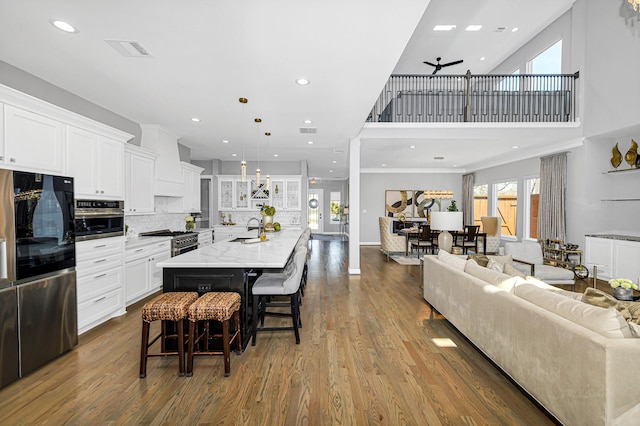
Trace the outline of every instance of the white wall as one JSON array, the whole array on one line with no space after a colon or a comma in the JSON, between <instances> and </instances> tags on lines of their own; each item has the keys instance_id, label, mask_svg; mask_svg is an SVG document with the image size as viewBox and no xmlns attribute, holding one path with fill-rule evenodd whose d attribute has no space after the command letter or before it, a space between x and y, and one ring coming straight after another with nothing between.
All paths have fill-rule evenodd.
<instances>
[{"instance_id":1,"label":"white wall","mask_svg":"<svg viewBox=\"0 0 640 426\"><path fill-rule=\"evenodd\" d=\"M433 189L452 190L454 194L454 200L461 209L462 173L401 173L360 173L360 244L380 244L378 217L385 215L385 190L418 190ZM443 211L449 205L446 200L442 204ZM355 211L349 212L356 215Z\"/></svg>"}]
</instances>

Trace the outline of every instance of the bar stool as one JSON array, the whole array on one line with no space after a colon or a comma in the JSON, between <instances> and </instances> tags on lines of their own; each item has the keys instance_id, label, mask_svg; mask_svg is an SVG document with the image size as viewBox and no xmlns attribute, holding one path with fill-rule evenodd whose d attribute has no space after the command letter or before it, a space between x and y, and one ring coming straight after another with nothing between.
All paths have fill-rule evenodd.
<instances>
[{"instance_id":1,"label":"bar stool","mask_svg":"<svg viewBox=\"0 0 640 426\"><path fill-rule=\"evenodd\" d=\"M242 349L240 327L240 312L241 299L240 294L233 292L207 292L190 306L188 310L189 330L187 364L187 376L193 376L193 359L195 355L224 355L224 376L228 377L230 373L230 345L235 341L237 354L241 353ZM222 351L210 349L210 338L222 338ZM212 334L210 321L219 321L222 325L222 334ZM234 332L230 337L229 323L232 316L234 317ZM202 346L202 350L194 351L195 344ZM202 332L198 329L201 322L204 322Z\"/></svg>"},{"instance_id":2,"label":"bar stool","mask_svg":"<svg viewBox=\"0 0 640 426\"><path fill-rule=\"evenodd\" d=\"M188 307L198 299L198 292L168 292L160 295L145 304L142 309L142 336L140 366L139 378L146 378L147 358L154 356L171 356L178 355L179 363L179 376L185 376L184 355L185 340L183 320L187 318ZM150 323L157 320L161 320L161 332L149 343L149 339ZM177 343L177 352L166 350L166 339L176 339ZM149 348L159 339L161 339L161 345L160 352L154 353L149 353ZM167 321L171 321L176 323L176 334L167 334Z\"/></svg>"},{"instance_id":3,"label":"bar stool","mask_svg":"<svg viewBox=\"0 0 640 426\"><path fill-rule=\"evenodd\" d=\"M289 272L279 275L271 275L261 276L257 279L252 288L253 300L252 329L252 345L256 344L257 331L266 331L293 330L295 335L296 344L300 343L299 331L300 319L300 287L307 254L307 247L301 247L294 253L294 258L293 265ZM281 315L287 315L292 317L292 327L263 327L258 328L258 317L261 317L261 324L264 324L264 315L269 314L275 314L266 311L267 307L291 307L291 314L278 313ZM274 296L290 296L290 302L280 302L268 301L267 299Z\"/></svg>"}]
</instances>

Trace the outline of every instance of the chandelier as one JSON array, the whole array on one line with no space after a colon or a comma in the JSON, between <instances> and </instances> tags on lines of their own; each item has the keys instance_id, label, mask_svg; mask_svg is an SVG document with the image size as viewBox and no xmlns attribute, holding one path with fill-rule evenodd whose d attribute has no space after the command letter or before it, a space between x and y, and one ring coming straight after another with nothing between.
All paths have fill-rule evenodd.
<instances>
[{"instance_id":1,"label":"chandelier","mask_svg":"<svg viewBox=\"0 0 640 426\"><path fill-rule=\"evenodd\" d=\"M261 187L261 180L260 159L260 150L259 131L260 123L262 122L261 118L255 118L254 120L257 125L257 130L258 138L257 136L258 148L258 167L256 170L256 183L257 187Z\"/></svg>"},{"instance_id":2,"label":"chandelier","mask_svg":"<svg viewBox=\"0 0 640 426\"><path fill-rule=\"evenodd\" d=\"M627 0L632 6L635 12L636 11L640 11L640 0Z\"/></svg>"},{"instance_id":3,"label":"chandelier","mask_svg":"<svg viewBox=\"0 0 640 426\"><path fill-rule=\"evenodd\" d=\"M243 104L242 115L242 119L241 126L243 130L242 154L241 169L241 180L242 182L246 182L246 162L244 156L244 105L248 102L247 98L240 97L239 100L240 103Z\"/></svg>"},{"instance_id":4,"label":"chandelier","mask_svg":"<svg viewBox=\"0 0 640 426\"><path fill-rule=\"evenodd\" d=\"M423 194L424 194L424 198L428 199L432 199L438 206L439 212L441 209L441 199L453 199L453 191L447 190L425 190Z\"/></svg>"}]
</instances>

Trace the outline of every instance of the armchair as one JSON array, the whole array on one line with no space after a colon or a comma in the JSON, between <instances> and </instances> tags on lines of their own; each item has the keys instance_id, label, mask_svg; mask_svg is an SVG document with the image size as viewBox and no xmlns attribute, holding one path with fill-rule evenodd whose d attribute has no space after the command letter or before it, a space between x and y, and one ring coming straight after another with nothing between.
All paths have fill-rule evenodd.
<instances>
[{"instance_id":1,"label":"armchair","mask_svg":"<svg viewBox=\"0 0 640 426\"><path fill-rule=\"evenodd\" d=\"M548 284L563 285L575 285L574 274L571 270L544 264L543 259L542 248L539 243L531 242L509 242L505 244L505 254L511 254L514 262L514 267L523 273L534 276Z\"/></svg>"},{"instance_id":2,"label":"armchair","mask_svg":"<svg viewBox=\"0 0 640 426\"><path fill-rule=\"evenodd\" d=\"M491 217L485 216L481 218L482 226L482 230L486 235L486 253L496 254L499 250L501 239L501 229L502 221L500 217Z\"/></svg>"},{"instance_id":3,"label":"armchair","mask_svg":"<svg viewBox=\"0 0 640 426\"><path fill-rule=\"evenodd\" d=\"M382 251L387 255L387 261L391 253L400 252L404 253L406 250L406 241L405 237L392 232L392 228L393 218L389 217L379 217L379 223L381 246Z\"/></svg>"}]
</instances>

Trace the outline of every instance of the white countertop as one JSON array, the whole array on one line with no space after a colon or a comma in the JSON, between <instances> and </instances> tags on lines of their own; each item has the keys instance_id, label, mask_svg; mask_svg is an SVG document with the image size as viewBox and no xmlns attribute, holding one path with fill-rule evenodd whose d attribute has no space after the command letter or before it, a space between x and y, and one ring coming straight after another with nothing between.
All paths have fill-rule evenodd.
<instances>
[{"instance_id":1,"label":"white countertop","mask_svg":"<svg viewBox=\"0 0 640 426\"><path fill-rule=\"evenodd\" d=\"M244 244L240 242L231 242L233 238L219 242L197 249L158 263L157 267L168 268L283 268L291 254L297 241L302 233L302 229L286 229L279 232L267 233L267 241L250 244ZM254 230L240 236L256 237L258 231Z\"/></svg>"}]
</instances>

